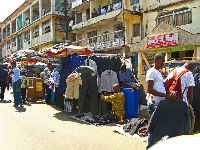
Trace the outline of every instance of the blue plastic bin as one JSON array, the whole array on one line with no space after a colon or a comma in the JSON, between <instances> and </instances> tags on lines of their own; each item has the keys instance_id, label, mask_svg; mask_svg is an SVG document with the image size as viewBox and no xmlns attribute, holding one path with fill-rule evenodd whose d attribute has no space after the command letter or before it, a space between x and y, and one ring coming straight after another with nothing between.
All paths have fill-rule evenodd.
<instances>
[{"instance_id":1,"label":"blue plastic bin","mask_svg":"<svg viewBox=\"0 0 200 150\"><path fill-rule=\"evenodd\" d=\"M120 90L124 93L125 99L125 118L127 119L138 118L139 112L139 99L140 91L138 90L134 90L131 88L123 88Z\"/></svg>"}]
</instances>

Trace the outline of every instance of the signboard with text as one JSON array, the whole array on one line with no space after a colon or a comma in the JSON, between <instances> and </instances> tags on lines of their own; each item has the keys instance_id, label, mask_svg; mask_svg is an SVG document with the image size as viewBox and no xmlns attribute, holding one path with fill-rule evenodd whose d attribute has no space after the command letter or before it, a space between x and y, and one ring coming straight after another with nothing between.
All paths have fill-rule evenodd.
<instances>
[{"instance_id":1,"label":"signboard with text","mask_svg":"<svg viewBox=\"0 0 200 150\"><path fill-rule=\"evenodd\" d=\"M169 46L173 46L178 44L178 33L170 33L168 34L159 35L153 36L149 36L147 39L147 48L156 48Z\"/></svg>"}]
</instances>

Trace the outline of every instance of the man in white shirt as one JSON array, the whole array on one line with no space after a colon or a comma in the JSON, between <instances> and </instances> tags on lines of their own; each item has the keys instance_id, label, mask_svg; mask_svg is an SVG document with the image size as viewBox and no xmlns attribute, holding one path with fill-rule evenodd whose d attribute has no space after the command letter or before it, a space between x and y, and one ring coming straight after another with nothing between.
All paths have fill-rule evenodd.
<instances>
[{"instance_id":1,"label":"man in white shirt","mask_svg":"<svg viewBox=\"0 0 200 150\"><path fill-rule=\"evenodd\" d=\"M147 93L148 97L147 98L149 106L148 110L150 115L155 111L155 106L157 106L161 100L163 100L167 97L169 97L170 96L166 94L166 92L164 84L164 80L162 75L160 71L158 70L162 69L163 66L165 61L165 57L164 54L156 54L154 58L154 67L153 67L147 71L146 78L147 83L148 87L147 86L148 95Z\"/></svg>"},{"instance_id":2,"label":"man in white shirt","mask_svg":"<svg viewBox=\"0 0 200 150\"><path fill-rule=\"evenodd\" d=\"M148 95L147 93L148 107L149 115L151 116L160 102L161 101L167 99L172 99L171 95L167 94L165 89L163 76L159 70L162 69L163 66L165 61L165 55L160 53L154 56L154 67L153 67L147 71L146 77L147 85L148 86L147 89ZM153 139L152 133L148 133L148 143L147 148L152 141Z\"/></svg>"}]
</instances>

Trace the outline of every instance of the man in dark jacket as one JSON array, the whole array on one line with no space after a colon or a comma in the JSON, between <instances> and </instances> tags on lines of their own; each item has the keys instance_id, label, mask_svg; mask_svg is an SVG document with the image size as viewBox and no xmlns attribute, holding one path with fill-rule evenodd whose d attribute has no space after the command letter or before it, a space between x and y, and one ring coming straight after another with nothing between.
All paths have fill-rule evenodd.
<instances>
[{"instance_id":1,"label":"man in dark jacket","mask_svg":"<svg viewBox=\"0 0 200 150\"><path fill-rule=\"evenodd\" d=\"M3 100L4 100L4 95L7 83L8 74L7 70L5 70L3 65L4 64L0 63L0 84L1 90L0 99Z\"/></svg>"}]
</instances>

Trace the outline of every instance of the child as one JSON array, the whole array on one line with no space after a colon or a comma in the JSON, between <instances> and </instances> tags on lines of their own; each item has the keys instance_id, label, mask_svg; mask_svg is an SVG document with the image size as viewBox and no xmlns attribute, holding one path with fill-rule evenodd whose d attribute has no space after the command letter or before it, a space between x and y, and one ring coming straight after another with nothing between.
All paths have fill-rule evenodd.
<instances>
[{"instance_id":1,"label":"child","mask_svg":"<svg viewBox=\"0 0 200 150\"><path fill-rule=\"evenodd\" d=\"M24 72L21 72L21 95L23 104L27 103L26 102L26 95L27 83L27 79Z\"/></svg>"},{"instance_id":2,"label":"child","mask_svg":"<svg viewBox=\"0 0 200 150\"><path fill-rule=\"evenodd\" d=\"M124 95L120 90L120 88L118 84L114 84L116 85L113 85L113 88L114 94L110 95L111 96L106 96L102 95L101 98L103 100L106 102L108 102L112 103L112 111L119 119L119 123L123 123L124 121Z\"/></svg>"}]
</instances>

